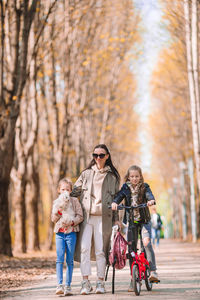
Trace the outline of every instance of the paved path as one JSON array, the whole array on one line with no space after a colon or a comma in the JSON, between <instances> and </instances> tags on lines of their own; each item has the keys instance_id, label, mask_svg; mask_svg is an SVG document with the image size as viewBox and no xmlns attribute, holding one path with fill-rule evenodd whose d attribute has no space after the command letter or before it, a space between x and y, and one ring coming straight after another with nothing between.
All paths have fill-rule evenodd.
<instances>
[{"instance_id":1,"label":"paved path","mask_svg":"<svg viewBox=\"0 0 200 300\"><path fill-rule=\"evenodd\" d=\"M155 250L159 275L161 282L153 285L153 290L149 292L145 289L145 284L142 285L141 293L138 299L171 300L171 299L176 300L182 299L187 300L200 300L200 244L195 243L195 244L190 243L176 242L172 240L161 240L160 248ZM109 271L108 280L106 284L107 293L103 295L97 295L94 293L88 296L79 296L81 277L78 265L74 270L73 281L72 287L74 294L72 299L77 300L83 299L106 300L110 299L114 300L118 299L122 300L129 299L136 297L134 293L126 292L130 281L128 264L127 262L127 267L122 270L116 270L116 291L113 296L111 292L111 286L112 270ZM44 279L40 282L31 286L8 291L7 295L2 299L23 299L34 300L38 299L43 300L58 299L64 296L55 296L56 280L56 275L52 275ZM95 264L92 269L93 273L91 280L92 284L95 285Z\"/></svg>"}]
</instances>

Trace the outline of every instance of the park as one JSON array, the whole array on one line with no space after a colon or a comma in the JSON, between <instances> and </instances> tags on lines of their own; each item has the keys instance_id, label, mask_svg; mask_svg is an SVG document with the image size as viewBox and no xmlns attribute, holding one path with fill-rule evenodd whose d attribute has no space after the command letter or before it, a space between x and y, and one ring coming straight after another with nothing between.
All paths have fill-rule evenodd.
<instances>
[{"instance_id":1,"label":"park","mask_svg":"<svg viewBox=\"0 0 200 300\"><path fill-rule=\"evenodd\" d=\"M200 37L200 0L25 0L0 0L0 213L0 298L11 299L21 299L29 297L35 299L54 299L56 287L56 233L52 213L54 202L59 196L58 187L61 179L66 178L71 185L71 197L79 199L84 212L80 219L80 229L89 216L102 217L103 239L108 242L114 222L122 221L125 216L121 211L118 220L114 211L105 210L116 200L119 190L128 182L131 192L131 201L139 201L143 192L147 202L156 200L156 209L162 220L160 245L153 247L156 256L157 270L160 282L154 283L152 291L146 291L143 283L139 297L155 299L199 299L200 295L200 110L200 81L199 77ZM126 267L116 271L116 290L113 296L111 290L111 269L105 284L106 293L101 296L92 292L93 298L126 299L135 295L127 292L130 279L128 261ZM106 173L113 172L117 185L111 176L101 195L94 188L94 183L88 186L89 181L84 172L89 169L97 173L106 166ZM73 297L79 299L82 279L80 266L75 254L74 270L72 278ZM140 166L140 183L130 186L129 166ZM91 199L103 201L96 211L90 199L90 212L85 211L85 195L91 187ZM71 220L72 232L79 236L79 224ZM96 266L92 260L91 282L94 283ZM98 174L101 182L108 175ZM148 208L152 215L153 203ZM111 213L115 220L109 221ZM81 181L82 191L78 190Z\"/></svg>"}]
</instances>

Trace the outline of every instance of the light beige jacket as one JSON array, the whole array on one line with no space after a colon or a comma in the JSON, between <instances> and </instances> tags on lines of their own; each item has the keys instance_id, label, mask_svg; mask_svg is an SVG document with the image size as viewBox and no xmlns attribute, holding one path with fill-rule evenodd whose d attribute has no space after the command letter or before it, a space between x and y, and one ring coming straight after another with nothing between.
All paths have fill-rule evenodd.
<instances>
[{"instance_id":1,"label":"light beige jacket","mask_svg":"<svg viewBox=\"0 0 200 300\"><path fill-rule=\"evenodd\" d=\"M112 204L112 201L116 193L118 192L119 188L119 183L114 175L110 169L107 173L103 181L102 186L102 198L101 196L102 204L102 223L103 243L103 247L106 258L108 263L108 258L110 243L110 238L112 231L112 226L114 222L118 220L118 215L117 211L113 211L107 207ZM93 169L88 169L83 171L78 179L75 183L72 191L71 196L80 197L80 201L83 209L84 220L81 224L76 246L75 256L75 260L80 262L80 243L82 236L83 230L89 218L90 214L91 204L92 200L91 196L93 179L95 172ZM94 245L92 245L91 254L91 259L95 261L94 249Z\"/></svg>"},{"instance_id":2,"label":"light beige jacket","mask_svg":"<svg viewBox=\"0 0 200 300\"><path fill-rule=\"evenodd\" d=\"M74 222L74 226L69 228L68 229L66 233L68 233L72 232L72 229L74 232L78 232L79 230L79 225L83 220L83 211L80 203L78 199L74 197L70 197L70 199L75 215L73 222ZM57 227L56 224L61 217L61 216L58 212L56 213L52 213L51 215L51 219L54 224L55 222L55 225L54 232L58 232L60 228Z\"/></svg>"}]
</instances>

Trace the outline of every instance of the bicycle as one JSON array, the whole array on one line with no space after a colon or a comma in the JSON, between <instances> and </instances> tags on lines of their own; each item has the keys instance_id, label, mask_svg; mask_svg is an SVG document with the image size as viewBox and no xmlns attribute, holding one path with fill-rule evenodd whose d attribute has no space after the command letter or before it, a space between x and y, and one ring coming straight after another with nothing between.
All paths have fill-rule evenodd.
<instances>
[{"instance_id":1,"label":"bicycle","mask_svg":"<svg viewBox=\"0 0 200 300\"><path fill-rule=\"evenodd\" d=\"M139 296L141 291L142 280L146 281L145 282L146 288L148 291L152 291L153 283L157 283L161 281L159 280L155 281L151 281L149 280L150 274L150 268L149 263L147 259L145 250L141 236L141 232L142 224L136 221L134 221L134 209L147 207L146 206L148 205L145 202L144 204L140 204L136 206L132 206L118 205L118 210L126 209L129 210L128 223L129 221L128 232L128 250L127 257L131 266L131 274L135 295ZM138 236L140 236L140 252L138 251L137 246Z\"/></svg>"}]
</instances>

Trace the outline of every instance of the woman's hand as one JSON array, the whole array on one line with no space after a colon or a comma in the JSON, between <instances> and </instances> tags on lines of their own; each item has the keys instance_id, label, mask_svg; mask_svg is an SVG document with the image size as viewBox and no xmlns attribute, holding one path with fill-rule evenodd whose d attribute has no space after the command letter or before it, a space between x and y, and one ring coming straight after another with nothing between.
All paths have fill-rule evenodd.
<instances>
[{"instance_id":1,"label":"woman's hand","mask_svg":"<svg viewBox=\"0 0 200 300\"><path fill-rule=\"evenodd\" d=\"M111 205L112 210L117 210L118 205L117 204L113 202Z\"/></svg>"},{"instance_id":2,"label":"woman's hand","mask_svg":"<svg viewBox=\"0 0 200 300\"><path fill-rule=\"evenodd\" d=\"M115 221L115 225L118 225L121 232L122 227L122 223L119 221Z\"/></svg>"}]
</instances>

